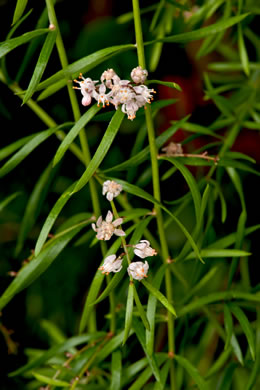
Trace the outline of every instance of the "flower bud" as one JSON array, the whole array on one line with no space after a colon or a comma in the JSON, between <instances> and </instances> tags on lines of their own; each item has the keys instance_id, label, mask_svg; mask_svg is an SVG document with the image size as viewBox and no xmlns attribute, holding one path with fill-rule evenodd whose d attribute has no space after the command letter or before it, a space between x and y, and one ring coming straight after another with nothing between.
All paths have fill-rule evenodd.
<instances>
[{"instance_id":1,"label":"flower bud","mask_svg":"<svg viewBox=\"0 0 260 390\"><path fill-rule=\"evenodd\" d=\"M137 84L143 84L145 82L148 75L148 71L144 69L143 70L141 66L137 66L139 67L134 68L131 73L131 77L133 81Z\"/></svg>"}]
</instances>

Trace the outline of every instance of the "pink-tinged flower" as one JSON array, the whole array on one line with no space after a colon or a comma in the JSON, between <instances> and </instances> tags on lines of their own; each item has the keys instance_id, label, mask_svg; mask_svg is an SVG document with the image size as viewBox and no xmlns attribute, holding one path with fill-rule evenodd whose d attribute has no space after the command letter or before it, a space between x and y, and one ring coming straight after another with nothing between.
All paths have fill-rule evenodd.
<instances>
[{"instance_id":1,"label":"pink-tinged flower","mask_svg":"<svg viewBox=\"0 0 260 390\"><path fill-rule=\"evenodd\" d=\"M122 259L120 259L120 258L116 260L116 256L117 255L113 254L104 259L104 261L103 265L98 269L102 271L102 273L107 275L111 272L115 272L113 273L119 272L122 268Z\"/></svg>"},{"instance_id":2,"label":"pink-tinged flower","mask_svg":"<svg viewBox=\"0 0 260 390\"><path fill-rule=\"evenodd\" d=\"M127 269L129 276L132 276L132 278L140 281L141 280L147 277L147 273L149 268L147 261L144 262L146 263L140 262L132 262Z\"/></svg>"},{"instance_id":3,"label":"pink-tinged flower","mask_svg":"<svg viewBox=\"0 0 260 390\"><path fill-rule=\"evenodd\" d=\"M146 80L148 75L148 71L144 69L140 66L134 68L131 73L131 77L133 81L137 84L143 84Z\"/></svg>"},{"instance_id":4,"label":"pink-tinged flower","mask_svg":"<svg viewBox=\"0 0 260 390\"><path fill-rule=\"evenodd\" d=\"M107 69L107 70L103 72L100 79L102 83L105 81L109 81L113 79L116 75L115 71L111 68L112 69Z\"/></svg>"},{"instance_id":5,"label":"pink-tinged flower","mask_svg":"<svg viewBox=\"0 0 260 390\"><path fill-rule=\"evenodd\" d=\"M107 196L105 197L110 201L112 201L114 197L118 196L122 190L122 186L114 181L106 180L103 184L102 194Z\"/></svg>"},{"instance_id":6,"label":"pink-tinged flower","mask_svg":"<svg viewBox=\"0 0 260 390\"><path fill-rule=\"evenodd\" d=\"M112 223L113 217L113 213L110 211L108 211L105 221L102 220L102 216L99 217L95 226L94 222L91 226L96 233L97 231L97 236L96 234L97 239L102 240L109 240L112 236L114 234L118 236L125 236L125 232L121 229L117 229L118 226L122 224L123 220L123 218L118 218L114 221Z\"/></svg>"},{"instance_id":7,"label":"pink-tinged flower","mask_svg":"<svg viewBox=\"0 0 260 390\"><path fill-rule=\"evenodd\" d=\"M90 94L86 93L85 93L83 97L81 102L83 106L87 106L91 104L92 98Z\"/></svg>"},{"instance_id":8,"label":"pink-tinged flower","mask_svg":"<svg viewBox=\"0 0 260 390\"><path fill-rule=\"evenodd\" d=\"M141 240L139 243L133 246L134 248L134 253L139 257L144 259L144 258L157 255L157 254L156 250L151 247L150 246L150 242L147 240Z\"/></svg>"},{"instance_id":9,"label":"pink-tinged flower","mask_svg":"<svg viewBox=\"0 0 260 390\"><path fill-rule=\"evenodd\" d=\"M99 81L94 81L90 78L84 78L82 74L80 74L79 78L83 81L79 81L75 79L74 82L78 83L81 86L79 87L72 87L75 89L80 89L83 96L82 101L82 105L86 106L90 104L92 99L92 94L95 89L95 84Z\"/></svg>"}]
</instances>

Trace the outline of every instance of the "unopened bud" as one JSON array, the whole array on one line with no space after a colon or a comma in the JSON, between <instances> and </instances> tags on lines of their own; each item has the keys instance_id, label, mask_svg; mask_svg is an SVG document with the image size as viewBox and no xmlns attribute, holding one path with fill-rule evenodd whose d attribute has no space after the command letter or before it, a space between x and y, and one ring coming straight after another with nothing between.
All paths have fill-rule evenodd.
<instances>
[{"instance_id":1,"label":"unopened bud","mask_svg":"<svg viewBox=\"0 0 260 390\"><path fill-rule=\"evenodd\" d=\"M137 84L143 84L146 80L148 75L148 71L144 69L143 70L141 66L137 66L139 67L134 68L131 73L131 77L133 81Z\"/></svg>"}]
</instances>

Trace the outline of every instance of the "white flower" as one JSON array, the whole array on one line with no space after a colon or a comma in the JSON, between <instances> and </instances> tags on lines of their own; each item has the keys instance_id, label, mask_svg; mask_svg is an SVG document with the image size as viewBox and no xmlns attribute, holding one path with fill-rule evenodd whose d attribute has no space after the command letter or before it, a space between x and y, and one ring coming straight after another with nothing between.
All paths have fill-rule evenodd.
<instances>
[{"instance_id":1,"label":"white flower","mask_svg":"<svg viewBox=\"0 0 260 390\"><path fill-rule=\"evenodd\" d=\"M129 276L132 276L133 279L140 280L147 277L147 273L149 268L147 261L144 262L146 263L140 262L135 262L131 263L127 269Z\"/></svg>"},{"instance_id":2,"label":"white flower","mask_svg":"<svg viewBox=\"0 0 260 390\"><path fill-rule=\"evenodd\" d=\"M100 240L109 240L112 236L114 234L118 236L125 236L125 232L121 229L117 229L117 226L121 225L123 221L123 218L119 218L112 222L113 217L113 213L110 211L108 211L105 221L102 220L102 216L99 217L95 226L94 222L92 225L91 225L93 229L97 233L96 237Z\"/></svg>"},{"instance_id":3,"label":"white flower","mask_svg":"<svg viewBox=\"0 0 260 390\"><path fill-rule=\"evenodd\" d=\"M93 92L93 96L98 102L98 107L100 103L102 103L104 108L106 103L108 106L110 101L110 96L112 93L113 92L108 92L110 93L106 94L106 88L105 84L100 84L98 87L98 93L95 89Z\"/></svg>"},{"instance_id":4,"label":"white flower","mask_svg":"<svg viewBox=\"0 0 260 390\"><path fill-rule=\"evenodd\" d=\"M122 190L122 186L114 181L106 180L103 184L102 194L105 195L106 193L106 198L110 201L112 201L114 197L118 196Z\"/></svg>"},{"instance_id":5,"label":"white flower","mask_svg":"<svg viewBox=\"0 0 260 390\"><path fill-rule=\"evenodd\" d=\"M116 260L116 255L112 254L104 259L104 261L103 265L98 269L102 271L102 273L107 275L111 272L115 272L113 273L119 272L122 268L122 259L120 259L120 258Z\"/></svg>"},{"instance_id":6,"label":"white flower","mask_svg":"<svg viewBox=\"0 0 260 390\"><path fill-rule=\"evenodd\" d=\"M80 89L83 96L82 100L82 104L85 106L89 105L91 102L92 98L92 94L95 89L95 83L99 82L98 81L94 81L90 78L84 78L82 74L80 74L79 78L83 80L81 81L79 81L75 79L74 82L78 83L80 86L81 87L72 87L75 89Z\"/></svg>"},{"instance_id":7,"label":"white flower","mask_svg":"<svg viewBox=\"0 0 260 390\"><path fill-rule=\"evenodd\" d=\"M134 68L131 73L131 77L133 81L137 84L141 84L145 82L148 75L148 71L144 69L143 70L141 66L137 66L139 67Z\"/></svg>"},{"instance_id":8,"label":"white flower","mask_svg":"<svg viewBox=\"0 0 260 390\"><path fill-rule=\"evenodd\" d=\"M134 245L134 254L143 259L150 256L158 255L157 254L156 250L150 247L150 242L147 240L141 240L138 244Z\"/></svg>"},{"instance_id":9,"label":"white flower","mask_svg":"<svg viewBox=\"0 0 260 390\"><path fill-rule=\"evenodd\" d=\"M121 111L122 109L122 112L128 115L128 119L133 120L136 116L136 112L139 108L139 107L135 100L131 100L126 103L122 104Z\"/></svg>"},{"instance_id":10,"label":"white flower","mask_svg":"<svg viewBox=\"0 0 260 390\"><path fill-rule=\"evenodd\" d=\"M144 105L146 103L151 103L151 100L153 100L153 96L152 93L155 93L154 89L150 89L146 86L144 85L134 86L133 88L137 95L137 99L139 99L141 104L140 107Z\"/></svg>"}]
</instances>

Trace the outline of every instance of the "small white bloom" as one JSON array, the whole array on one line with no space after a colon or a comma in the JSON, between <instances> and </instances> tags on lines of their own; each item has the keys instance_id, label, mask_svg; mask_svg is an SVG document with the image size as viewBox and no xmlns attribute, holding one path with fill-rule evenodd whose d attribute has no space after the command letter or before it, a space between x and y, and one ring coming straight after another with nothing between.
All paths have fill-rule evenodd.
<instances>
[{"instance_id":1,"label":"small white bloom","mask_svg":"<svg viewBox=\"0 0 260 390\"><path fill-rule=\"evenodd\" d=\"M109 100L112 93L113 92L108 92L110 93L106 94L106 88L105 84L101 84L97 87L98 91L94 90L92 96L98 101L98 107L101 102L104 108L106 106L104 105L109 105L110 100Z\"/></svg>"},{"instance_id":2,"label":"small white bloom","mask_svg":"<svg viewBox=\"0 0 260 390\"><path fill-rule=\"evenodd\" d=\"M133 120L136 116L136 112L139 108L139 106L134 99L132 100L131 100L126 103L122 104L121 111L122 109L122 112L128 115L128 119Z\"/></svg>"},{"instance_id":3,"label":"small white bloom","mask_svg":"<svg viewBox=\"0 0 260 390\"><path fill-rule=\"evenodd\" d=\"M102 216L99 217L95 226L94 222L92 225L91 225L93 229L97 233L96 237L100 240L109 240L112 236L114 234L118 236L125 236L125 232L121 229L117 229L117 226L121 225L123 221L123 218L119 218L112 222L113 217L113 213L110 211L108 211L105 221L102 220Z\"/></svg>"},{"instance_id":4,"label":"small white bloom","mask_svg":"<svg viewBox=\"0 0 260 390\"><path fill-rule=\"evenodd\" d=\"M154 89L149 89L147 86L143 85L138 85L140 86L133 87L133 88L137 95L137 99L139 98L140 100L140 104L142 104L142 106L146 103L151 103L151 100L153 100L153 96L152 93L155 93Z\"/></svg>"},{"instance_id":5,"label":"small white bloom","mask_svg":"<svg viewBox=\"0 0 260 390\"><path fill-rule=\"evenodd\" d=\"M95 89L95 83L99 82L98 81L94 81L90 78L84 78L82 74L80 74L79 78L83 81L79 81L75 79L74 82L78 83L81 86L79 87L72 87L75 89L80 89L83 96L82 101L82 105L86 106L90 104L92 99L92 94Z\"/></svg>"},{"instance_id":6,"label":"small white bloom","mask_svg":"<svg viewBox=\"0 0 260 390\"><path fill-rule=\"evenodd\" d=\"M137 66L139 67L134 68L131 73L131 77L133 81L137 84L143 84L145 82L148 75L148 71L144 69L143 70L141 66Z\"/></svg>"},{"instance_id":7,"label":"small white bloom","mask_svg":"<svg viewBox=\"0 0 260 390\"><path fill-rule=\"evenodd\" d=\"M107 196L105 197L110 201L112 201L114 197L118 196L122 190L122 186L114 181L106 180L103 184L102 194Z\"/></svg>"},{"instance_id":8,"label":"small white bloom","mask_svg":"<svg viewBox=\"0 0 260 390\"><path fill-rule=\"evenodd\" d=\"M82 94L84 95L86 91L90 95L95 88L95 84L99 81L94 81L90 78L84 78L82 74L80 74L79 78L83 81L79 81L76 79L73 81L77 83L81 86L79 87L74 87L74 89L80 89Z\"/></svg>"},{"instance_id":9,"label":"small white bloom","mask_svg":"<svg viewBox=\"0 0 260 390\"><path fill-rule=\"evenodd\" d=\"M141 240L138 244L134 245L134 253L139 257L144 259L144 258L152 256L157 255L157 254L156 250L150 247L150 242L147 240Z\"/></svg>"},{"instance_id":10,"label":"small white bloom","mask_svg":"<svg viewBox=\"0 0 260 390\"><path fill-rule=\"evenodd\" d=\"M120 259L120 258L116 260L116 255L112 254L104 259L104 261L103 265L98 269L102 271L102 273L107 275L111 272L115 272L113 273L119 272L122 268L122 259Z\"/></svg>"},{"instance_id":11,"label":"small white bloom","mask_svg":"<svg viewBox=\"0 0 260 390\"><path fill-rule=\"evenodd\" d=\"M144 262L146 263L140 262L132 262L127 269L129 276L132 276L132 278L140 281L141 280L147 277L147 273L149 268L147 261Z\"/></svg>"}]
</instances>

